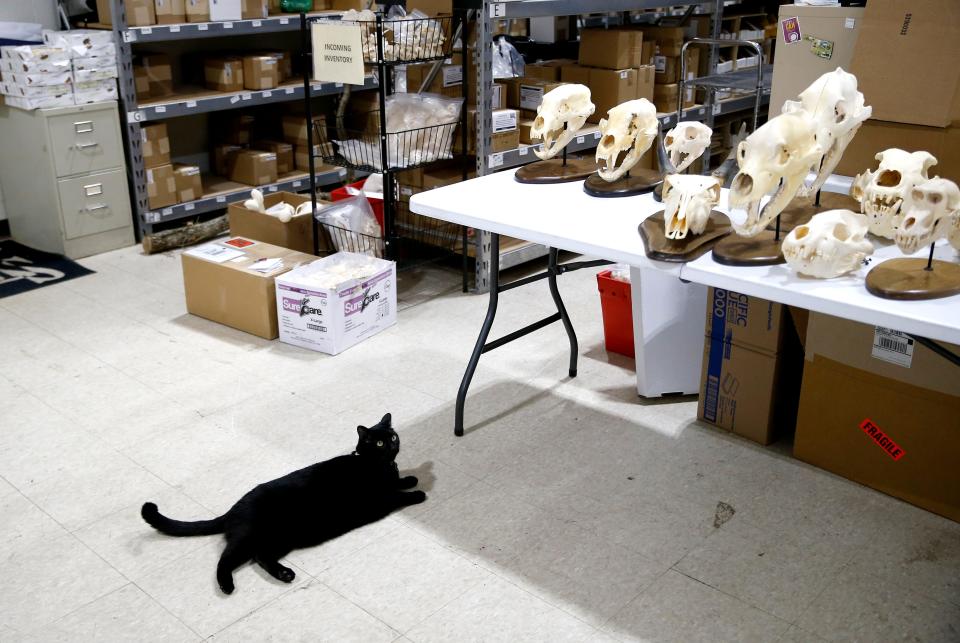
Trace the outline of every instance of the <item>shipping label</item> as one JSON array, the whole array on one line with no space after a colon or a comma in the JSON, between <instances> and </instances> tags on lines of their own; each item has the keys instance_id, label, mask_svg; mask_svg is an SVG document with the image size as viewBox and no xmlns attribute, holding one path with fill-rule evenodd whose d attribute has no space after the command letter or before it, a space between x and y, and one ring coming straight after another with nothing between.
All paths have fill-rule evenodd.
<instances>
[{"instance_id":1,"label":"shipping label","mask_svg":"<svg viewBox=\"0 0 960 643\"><path fill-rule=\"evenodd\" d=\"M914 339L905 333L887 328L875 326L873 345L871 354L875 358L907 368L911 368L915 343Z\"/></svg>"}]
</instances>

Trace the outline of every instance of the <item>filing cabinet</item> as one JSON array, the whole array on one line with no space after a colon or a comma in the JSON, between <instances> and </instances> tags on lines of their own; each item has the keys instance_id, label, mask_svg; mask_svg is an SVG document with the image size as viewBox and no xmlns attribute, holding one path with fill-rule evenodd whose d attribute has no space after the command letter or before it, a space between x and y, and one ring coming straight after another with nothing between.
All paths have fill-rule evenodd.
<instances>
[{"instance_id":1,"label":"filing cabinet","mask_svg":"<svg viewBox=\"0 0 960 643\"><path fill-rule=\"evenodd\" d=\"M81 106L27 111L0 106L0 185L13 238L24 245L73 258L79 258L134 244L135 239L117 105L113 101Z\"/></svg>"}]
</instances>

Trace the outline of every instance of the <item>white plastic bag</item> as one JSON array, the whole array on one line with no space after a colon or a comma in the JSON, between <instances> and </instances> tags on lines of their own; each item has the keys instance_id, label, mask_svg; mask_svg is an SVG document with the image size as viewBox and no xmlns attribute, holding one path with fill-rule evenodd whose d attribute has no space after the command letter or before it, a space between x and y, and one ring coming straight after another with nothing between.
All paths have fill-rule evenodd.
<instances>
[{"instance_id":1,"label":"white plastic bag","mask_svg":"<svg viewBox=\"0 0 960 643\"><path fill-rule=\"evenodd\" d=\"M525 64L521 55L517 50L505 37L502 36L495 41L492 49L493 59L493 78L496 79L518 77L523 77L525 70Z\"/></svg>"},{"instance_id":2,"label":"white plastic bag","mask_svg":"<svg viewBox=\"0 0 960 643\"><path fill-rule=\"evenodd\" d=\"M355 195L346 199L338 201L316 212L317 221L334 229L328 230L336 250L353 252L378 257L382 254L379 241L382 237L380 226L366 197L353 188L348 188L348 192Z\"/></svg>"}]
</instances>

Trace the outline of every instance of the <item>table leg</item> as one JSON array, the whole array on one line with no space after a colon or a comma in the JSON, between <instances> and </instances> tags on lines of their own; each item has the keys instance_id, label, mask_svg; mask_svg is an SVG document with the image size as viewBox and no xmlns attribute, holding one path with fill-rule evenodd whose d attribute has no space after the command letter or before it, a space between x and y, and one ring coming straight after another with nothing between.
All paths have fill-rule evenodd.
<instances>
[{"instance_id":1,"label":"table leg","mask_svg":"<svg viewBox=\"0 0 960 643\"><path fill-rule=\"evenodd\" d=\"M578 347L578 342L576 334L568 315L558 289L557 280L557 275L561 272L558 268L558 250L554 248L550 248L549 252L548 267L548 282L551 295L558 310L563 325L567 334L570 345L570 350L569 377L576 377L577 373Z\"/></svg>"}]
</instances>

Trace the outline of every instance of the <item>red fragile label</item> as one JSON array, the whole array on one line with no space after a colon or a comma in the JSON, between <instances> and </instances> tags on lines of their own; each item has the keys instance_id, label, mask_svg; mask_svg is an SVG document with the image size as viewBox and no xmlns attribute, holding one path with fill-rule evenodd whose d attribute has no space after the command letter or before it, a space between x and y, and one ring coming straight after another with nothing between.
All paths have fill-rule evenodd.
<instances>
[{"instance_id":1,"label":"red fragile label","mask_svg":"<svg viewBox=\"0 0 960 643\"><path fill-rule=\"evenodd\" d=\"M254 245L254 242L246 239L240 238L233 238L224 242L224 244L239 248L242 248Z\"/></svg>"},{"instance_id":2,"label":"red fragile label","mask_svg":"<svg viewBox=\"0 0 960 643\"><path fill-rule=\"evenodd\" d=\"M860 423L860 428L879 446L892 457L895 461L899 461L904 455L904 450L898 445L886 434L869 419L865 419Z\"/></svg>"}]
</instances>

